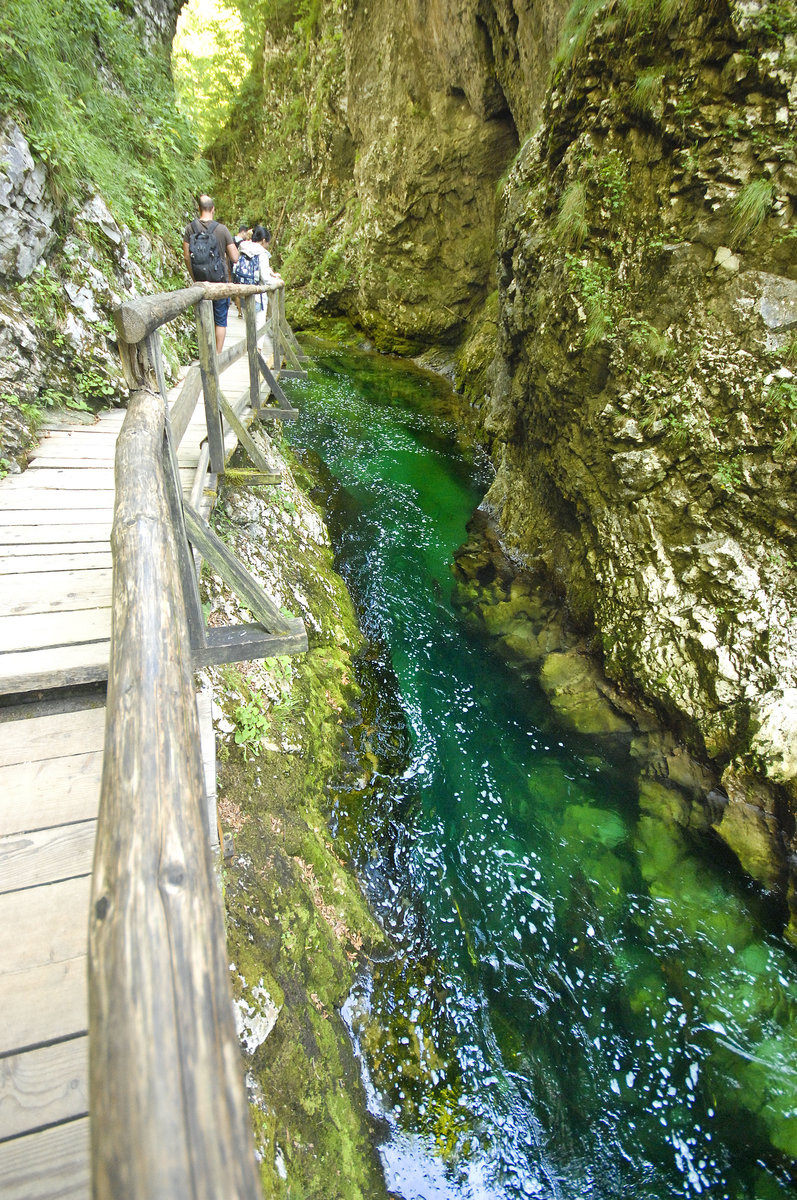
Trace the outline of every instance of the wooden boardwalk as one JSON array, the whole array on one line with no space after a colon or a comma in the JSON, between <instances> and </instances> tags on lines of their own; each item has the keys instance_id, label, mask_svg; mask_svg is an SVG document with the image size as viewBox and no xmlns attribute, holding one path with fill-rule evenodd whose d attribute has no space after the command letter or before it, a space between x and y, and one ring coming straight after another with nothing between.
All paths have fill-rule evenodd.
<instances>
[{"instance_id":1,"label":"wooden boardwalk","mask_svg":"<svg viewBox=\"0 0 797 1200\"><path fill-rule=\"evenodd\" d=\"M50 1200L55 1197L86 1197L90 1194L87 999L86 964L89 896L102 764L105 714L101 683L107 678L110 626L114 449L125 412L107 412L91 427L65 420L45 434L26 473L0 481L0 749L0 1195L6 1200ZM179 447L180 474L185 496L203 496L205 423L201 399ZM215 753L209 692L198 696L210 831L215 834ZM234 408L250 390L246 355L224 371L221 385ZM232 310L227 345L244 336L244 326Z\"/></svg>"}]
</instances>

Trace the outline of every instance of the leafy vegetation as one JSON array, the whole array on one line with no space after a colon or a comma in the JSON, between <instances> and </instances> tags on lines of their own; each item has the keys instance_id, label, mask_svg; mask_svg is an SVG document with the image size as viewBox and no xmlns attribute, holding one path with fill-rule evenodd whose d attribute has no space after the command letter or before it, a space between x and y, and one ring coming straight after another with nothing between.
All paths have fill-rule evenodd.
<instances>
[{"instance_id":1,"label":"leafy vegetation","mask_svg":"<svg viewBox=\"0 0 797 1200\"><path fill-rule=\"evenodd\" d=\"M776 445L776 450L781 453L793 449L797 444L797 378L786 369L782 368L779 372L769 377L763 397L764 411L779 423L784 432Z\"/></svg>"},{"instance_id":2,"label":"leafy vegetation","mask_svg":"<svg viewBox=\"0 0 797 1200\"><path fill-rule=\"evenodd\" d=\"M586 313L586 327L584 337L584 346L588 347L599 343L610 334L613 326L610 289L611 270L604 264L570 254L567 257L568 273L577 288Z\"/></svg>"},{"instance_id":3,"label":"leafy vegetation","mask_svg":"<svg viewBox=\"0 0 797 1200\"><path fill-rule=\"evenodd\" d=\"M253 754L258 755L260 743L269 731L270 720L264 698L258 693L254 691L249 700L238 706L235 711L236 728L234 738L236 744L244 747L244 754L250 749Z\"/></svg>"},{"instance_id":4,"label":"leafy vegetation","mask_svg":"<svg viewBox=\"0 0 797 1200\"><path fill-rule=\"evenodd\" d=\"M612 213L616 215L620 213L624 206L629 185L628 176L628 163L617 150L612 150L595 161L595 174L605 202Z\"/></svg>"},{"instance_id":5,"label":"leafy vegetation","mask_svg":"<svg viewBox=\"0 0 797 1200\"><path fill-rule=\"evenodd\" d=\"M769 40L781 41L789 35L797 35L797 10L792 0L770 0L769 4L762 10L758 17L758 26L763 35Z\"/></svg>"},{"instance_id":6,"label":"leafy vegetation","mask_svg":"<svg viewBox=\"0 0 797 1200\"><path fill-rule=\"evenodd\" d=\"M251 25L245 25L238 11L219 0L192 0L181 12L172 49L172 70L180 108L193 123L201 146L211 143L222 129L231 105L255 55L259 30Z\"/></svg>"},{"instance_id":7,"label":"leafy vegetation","mask_svg":"<svg viewBox=\"0 0 797 1200\"><path fill-rule=\"evenodd\" d=\"M162 233L173 230L176 205L183 208L190 193L205 180L193 132L175 105L166 51L157 45L142 55L141 26L108 0L5 0L0 15L0 45L4 61L0 79L0 108L13 116L24 132L36 157L46 163L51 190L57 202L78 201L95 191L102 194L120 221Z\"/></svg>"}]
</instances>

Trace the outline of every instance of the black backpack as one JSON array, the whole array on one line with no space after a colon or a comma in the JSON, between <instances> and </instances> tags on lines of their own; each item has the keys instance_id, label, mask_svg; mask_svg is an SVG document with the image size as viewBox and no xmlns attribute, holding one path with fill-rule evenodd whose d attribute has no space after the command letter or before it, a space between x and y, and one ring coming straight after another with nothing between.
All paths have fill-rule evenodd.
<instances>
[{"instance_id":1,"label":"black backpack","mask_svg":"<svg viewBox=\"0 0 797 1200\"><path fill-rule=\"evenodd\" d=\"M189 251L194 279L199 281L222 282L227 281L227 274L214 231L219 222L211 221L206 230L198 220L194 220L190 225Z\"/></svg>"}]
</instances>

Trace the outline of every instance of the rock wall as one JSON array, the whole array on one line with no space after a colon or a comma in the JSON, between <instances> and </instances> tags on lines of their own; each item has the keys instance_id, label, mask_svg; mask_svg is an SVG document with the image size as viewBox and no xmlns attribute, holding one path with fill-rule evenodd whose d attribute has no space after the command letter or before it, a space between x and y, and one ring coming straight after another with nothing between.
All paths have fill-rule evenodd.
<instances>
[{"instance_id":1,"label":"rock wall","mask_svg":"<svg viewBox=\"0 0 797 1200\"><path fill-rule=\"evenodd\" d=\"M38 427L48 409L64 407L89 411L118 399L125 392L111 313L123 297L172 285L181 260L179 238L163 232L173 221L178 227L196 172L185 152L196 149L190 133L175 112L164 47L173 34L179 5L169 0L150 0L136 12L123 15L111 4L85 2L66 12L60 7L36 10L22 0L7 15L19 30L18 45L0 75L0 107L13 114L0 118L0 475L23 470ZM166 339L167 372L177 367L176 342ZM44 29L36 29L35 13L50 17Z\"/></svg>"},{"instance_id":2,"label":"rock wall","mask_svg":"<svg viewBox=\"0 0 797 1200\"><path fill-rule=\"evenodd\" d=\"M499 241L500 345L493 369L486 423L499 471L484 506L495 515L510 555L554 584L580 628L591 631L609 677L653 703L715 775L711 822L751 873L769 887L787 886L796 912L793 860L797 785L797 530L793 516L797 435L797 273L795 141L797 96L794 11L774 5L720 6L688 8L679 20L599 17L585 35L548 96L542 126L524 148L505 189Z\"/></svg>"},{"instance_id":3,"label":"rock wall","mask_svg":"<svg viewBox=\"0 0 797 1200\"><path fill-rule=\"evenodd\" d=\"M318 25L306 37L270 21L262 61L250 82L258 101L256 122L249 90L232 115L233 134L210 148L226 208L253 216L269 203L299 321L327 312L346 313L382 348L409 352L459 341L495 287L496 186L538 113L567 0L456 0L452 3L380 0L364 5L323 6ZM275 144L290 158L300 186L282 176L284 165L270 151ZM252 162L253 184L240 177L240 160Z\"/></svg>"}]
</instances>

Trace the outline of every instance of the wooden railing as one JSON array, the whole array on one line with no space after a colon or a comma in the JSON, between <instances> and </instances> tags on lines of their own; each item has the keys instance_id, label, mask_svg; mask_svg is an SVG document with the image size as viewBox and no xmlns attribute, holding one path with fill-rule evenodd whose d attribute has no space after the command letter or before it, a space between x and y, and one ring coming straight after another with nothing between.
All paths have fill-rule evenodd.
<instances>
[{"instance_id":1,"label":"wooden railing","mask_svg":"<svg viewBox=\"0 0 797 1200\"><path fill-rule=\"evenodd\" d=\"M270 296L274 370L269 369L256 345L255 294L270 288L199 284L179 292L133 301L116 312L117 328L131 394L116 453L116 497L112 539L113 563L112 625L104 761L90 912L89 953L90 1068L93 1193L95 1200L259 1197L260 1191L232 1006L222 904L209 845L193 671L201 663L301 651L307 644L302 621L284 616L182 496L175 451L201 390L204 396L211 470L224 472L224 415L258 449L220 388L210 298L237 294L245 304L247 339L221 357L229 361L248 352L252 409L261 411L260 376L265 373L276 405L262 411L287 416L291 411L277 381L289 338L281 308L281 289ZM160 349L159 326L196 304L201 369L188 377L169 419ZM218 632L204 629L192 544L240 591L259 623Z\"/></svg>"}]
</instances>

